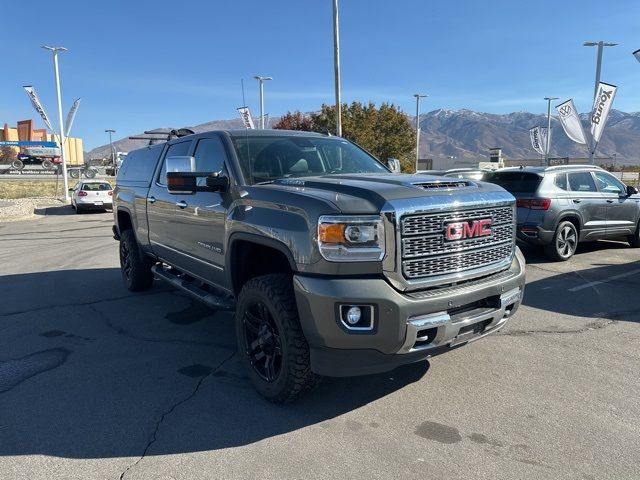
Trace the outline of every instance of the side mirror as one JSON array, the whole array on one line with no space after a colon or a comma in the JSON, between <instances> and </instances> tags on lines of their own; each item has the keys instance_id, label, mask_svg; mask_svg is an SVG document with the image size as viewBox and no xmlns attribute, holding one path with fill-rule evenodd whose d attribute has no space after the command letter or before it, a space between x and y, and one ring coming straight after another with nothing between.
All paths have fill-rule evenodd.
<instances>
[{"instance_id":1,"label":"side mirror","mask_svg":"<svg viewBox=\"0 0 640 480\"><path fill-rule=\"evenodd\" d=\"M166 158L165 167L167 175L167 187L169 192L173 194L192 194L199 191L222 192L227 191L229 184L229 178L218 173L196 171L196 161L194 157L188 156L172 156ZM206 186L198 185L198 178L206 178Z\"/></svg>"},{"instance_id":2,"label":"side mirror","mask_svg":"<svg viewBox=\"0 0 640 480\"><path fill-rule=\"evenodd\" d=\"M627 196L632 196L630 195L638 194L638 190L636 187L632 186L626 186L626 190Z\"/></svg>"},{"instance_id":3,"label":"side mirror","mask_svg":"<svg viewBox=\"0 0 640 480\"><path fill-rule=\"evenodd\" d=\"M398 159L392 158L388 158L387 161L387 165L392 172L395 173L401 173L401 167L400 162Z\"/></svg>"},{"instance_id":4,"label":"side mirror","mask_svg":"<svg viewBox=\"0 0 640 480\"><path fill-rule=\"evenodd\" d=\"M166 158L165 165L165 169L167 173L172 172L179 172L184 173L191 172L195 172L196 168L196 162L194 157L188 156L171 156Z\"/></svg>"},{"instance_id":5,"label":"side mirror","mask_svg":"<svg viewBox=\"0 0 640 480\"><path fill-rule=\"evenodd\" d=\"M213 191L217 191L224 192L228 190L229 184L229 178L226 176L218 173L206 176L206 186L210 188Z\"/></svg>"}]
</instances>

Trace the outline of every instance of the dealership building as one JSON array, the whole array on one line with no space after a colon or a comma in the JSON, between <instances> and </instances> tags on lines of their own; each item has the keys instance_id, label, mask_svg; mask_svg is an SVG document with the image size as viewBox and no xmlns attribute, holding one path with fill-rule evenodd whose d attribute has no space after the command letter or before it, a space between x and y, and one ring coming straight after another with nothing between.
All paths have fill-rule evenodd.
<instances>
[{"instance_id":1,"label":"dealership building","mask_svg":"<svg viewBox=\"0 0 640 480\"><path fill-rule=\"evenodd\" d=\"M27 141L58 142L53 134L48 134L46 129L33 129L34 124L33 120L23 120L17 122L17 127L10 127L6 122L3 128L0 128L0 141ZM83 148L83 142L81 138L70 137L65 139L65 156L67 164L72 165L80 165L84 163ZM18 151L20 147L11 147Z\"/></svg>"}]
</instances>

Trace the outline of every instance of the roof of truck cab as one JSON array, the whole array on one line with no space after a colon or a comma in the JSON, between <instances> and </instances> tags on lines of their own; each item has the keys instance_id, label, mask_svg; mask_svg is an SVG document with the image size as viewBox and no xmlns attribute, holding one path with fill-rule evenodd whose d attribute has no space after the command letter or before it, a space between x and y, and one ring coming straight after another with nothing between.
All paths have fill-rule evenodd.
<instances>
[{"instance_id":1,"label":"roof of truck cab","mask_svg":"<svg viewBox=\"0 0 640 480\"><path fill-rule=\"evenodd\" d=\"M259 137L268 136L266 137L281 136L285 137L298 136L303 137L307 136L327 138L331 138L331 136L315 132L290 130L272 129L259 130L255 129L235 129L231 130L221 130L231 136L236 137Z\"/></svg>"}]
</instances>

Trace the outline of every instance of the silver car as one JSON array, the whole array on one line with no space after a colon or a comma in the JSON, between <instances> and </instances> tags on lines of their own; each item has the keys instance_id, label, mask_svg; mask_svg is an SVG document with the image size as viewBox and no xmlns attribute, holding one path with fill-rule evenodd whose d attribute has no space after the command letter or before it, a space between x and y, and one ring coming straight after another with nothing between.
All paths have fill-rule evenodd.
<instances>
[{"instance_id":1,"label":"silver car","mask_svg":"<svg viewBox=\"0 0 640 480\"><path fill-rule=\"evenodd\" d=\"M113 206L113 189L110 183L98 181L87 181L83 182L78 182L72 191L71 200L71 207L75 209L77 214L81 213L88 210L103 210L107 209L111 210Z\"/></svg>"},{"instance_id":2,"label":"silver car","mask_svg":"<svg viewBox=\"0 0 640 480\"><path fill-rule=\"evenodd\" d=\"M515 196L517 201L517 241L542 246L547 256L555 261L566 261L574 255L578 242L620 237L624 238L633 247L640 247L640 195L635 187L625 185L607 171L595 166L568 165L548 167L523 167L507 168L486 174L484 180L500 185Z\"/></svg>"}]
</instances>

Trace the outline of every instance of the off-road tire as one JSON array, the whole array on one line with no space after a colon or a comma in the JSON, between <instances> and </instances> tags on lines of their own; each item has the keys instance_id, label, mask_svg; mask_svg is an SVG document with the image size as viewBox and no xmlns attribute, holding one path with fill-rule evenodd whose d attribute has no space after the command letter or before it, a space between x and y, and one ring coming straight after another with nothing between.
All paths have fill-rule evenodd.
<instances>
[{"instance_id":1,"label":"off-road tire","mask_svg":"<svg viewBox=\"0 0 640 480\"><path fill-rule=\"evenodd\" d=\"M248 371L249 377L256 390L267 399L275 403L284 403L290 401L312 389L319 381L321 377L311 372L309 347L300 325L291 276L284 274L272 274L251 279L243 287L238 297L235 317L237 341L239 354ZM252 365L247 345L247 332L245 326L245 311L258 301L266 307L277 330L282 354L280 370L274 381L270 382L263 378Z\"/></svg>"},{"instance_id":2,"label":"off-road tire","mask_svg":"<svg viewBox=\"0 0 640 480\"><path fill-rule=\"evenodd\" d=\"M579 238L577 229L573 223L569 221L562 221L556 229L551 243L544 246L544 252L549 259L556 261L567 261L573 256L577 248Z\"/></svg>"},{"instance_id":3,"label":"off-road tire","mask_svg":"<svg viewBox=\"0 0 640 480\"><path fill-rule=\"evenodd\" d=\"M146 256L141 252L133 230L126 230L120 234L120 240L119 253L122 276L126 286L130 291L137 292L147 290L152 286L154 277L153 273L151 269L154 263L152 259Z\"/></svg>"},{"instance_id":4,"label":"off-road tire","mask_svg":"<svg viewBox=\"0 0 640 480\"><path fill-rule=\"evenodd\" d=\"M636 248L640 248L640 222L639 222L636 228L636 230L634 234L627 236L627 240L631 247Z\"/></svg>"}]
</instances>

